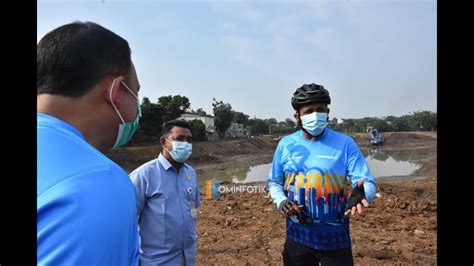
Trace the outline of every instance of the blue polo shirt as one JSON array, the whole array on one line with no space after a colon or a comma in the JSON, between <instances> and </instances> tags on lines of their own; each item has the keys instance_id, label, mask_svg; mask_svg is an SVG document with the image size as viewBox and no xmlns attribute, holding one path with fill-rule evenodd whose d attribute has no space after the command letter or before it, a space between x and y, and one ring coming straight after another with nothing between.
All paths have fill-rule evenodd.
<instances>
[{"instance_id":1,"label":"blue polo shirt","mask_svg":"<svg viewBox=\"0 0 474 266\"><path fill-rule=\"evenodd\" d=\"M137 213L139 217L140 251L140 264L145 266L150 265L181 265L182 258L185 257L186 265L196 265L196 246L198 237L196 231L196 219L191 216L191 207L199 208L200 204L197 176L193 168L184 162L178 172L164 156L160 153L157 159L148 162L133 171L130 176L136 190Z\"/></svg>"},{"instance_id":2,"label":"blue polo shirt","mask_svg":"<svg viewBox=\"0 0 474 266\"><path fill-rule=\"evenodd\" d=\"M124 170L101 153L88 143L79 131L71 125L59 119L49 115L38 113L37 118L37 257L38 265L138 265L138 234L136 218L135 195L133 186Z\"/></svg>"},{"instance_id":3,"label":"blue polo shirt","mask_svg":"<svg viewBox=\"0 0 474 266\"><path fill-rule=\"evenodd\" d=\"M329 250L341 249L352 246L349 231L349 218L343 214L347 204L347 190L346 183L350 183L354 188L360 179L364 179L364 187L367 200L371 202L375 194L375 182L363 155L352 138L327 127L322 134L314 141L306 139L300 130L281 139L275 152L271 170L268 177L269 189L274 202L278 207L283 200L288 198L297 201L299 205L303 205L306 211L315 222L309 226L302 226L294 223L291 219L287 219L287 236L297 242L314 249Z\"/></svg>"}]
</instances>

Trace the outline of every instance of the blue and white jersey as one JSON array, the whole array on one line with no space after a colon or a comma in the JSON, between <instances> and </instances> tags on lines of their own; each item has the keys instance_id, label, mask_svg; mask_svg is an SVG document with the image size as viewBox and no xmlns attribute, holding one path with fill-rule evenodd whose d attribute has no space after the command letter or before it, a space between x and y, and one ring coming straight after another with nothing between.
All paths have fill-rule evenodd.
<instances>
[{"instance_id":1,"label":"blue and white jersey","mask_svg":"<svg viewBox=\"0 0 474 266\"><path fill-rule=\"evenodd\" d=\"M297 201L299 205L303 205L306 211L314 221L311 226L302 226L294 223L291 219L287 219L287 236L297 242L314 249L329 250L341 249L351 246L349 230L349 218L343 215L347 205L347 194L346 183L351 182L354 188L360 179L364 179L364 187L367 200L371 203L375 193L375 182L363 155L352 138L327 127L324 132L316 140L312 141L304 137L301 130L287 136L280 141L275 152L268 180L271 195L277 206L287 198Z\"/></svg>"}]
</instances>

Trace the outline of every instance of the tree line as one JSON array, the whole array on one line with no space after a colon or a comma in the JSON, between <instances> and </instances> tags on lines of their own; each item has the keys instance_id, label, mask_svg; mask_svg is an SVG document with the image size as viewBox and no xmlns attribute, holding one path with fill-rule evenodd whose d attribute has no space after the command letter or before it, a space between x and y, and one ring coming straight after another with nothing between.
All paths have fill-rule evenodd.
<instances>
[{"instance_id":1,"label":"tree line","mask_svg":"<svg viewBox=\"0 0 474 266\"><path fill-rule=\"evenodd\" d=\"M214 123L217 132L220 138L224 137L226 131L230 126L232 122L241 124L254 135L272 134L273 135L284 135L293 132L299 128L294 119L287 118L283 121L278 121L274 118L262 119L256 117L252 118L247 114L232 109L232 107L229 103L225 103L214 98L212 104L213 110L213 114L207 114L201 107L194 110L190 108L191 103L186 96L177 95L171 96L172 95L164 96L158 98L156 103L152 103L147 97L144 97L141 104L142 116L138 129L129 144L130 146L158 144L163 124L167 121L179 118L182 114L187 113L202 115L210 115L214 117ZM365 132L369 126L374 127L383 132L394 131L422 131L437 130L437 114L430 111L418 111L410 114L398 117L390 116L383 118L368 117L359 119L342 119L343 122L336 118L332 118L329 122L329 127L342 132ZM188 121L195 141L206 141L206 125L200 120Z\"/></svg>"},{"instance_id":2,"label":"tree line","mask_svg":"<svg viewBox=\"0 0 474 266\"><path fill-rule=\"evenodd\" d=\"M343 123L338 123L338 119L334 118L330 121L331 127L338 131L345 132L366 132L368 127L373 127L383 132L412 131L437 131L437 113L429 111L416 111L409 114L398 117L392 116L388 116L384 118L368 117L357 119L342 119Z\"/></svg>"}]
</instances>

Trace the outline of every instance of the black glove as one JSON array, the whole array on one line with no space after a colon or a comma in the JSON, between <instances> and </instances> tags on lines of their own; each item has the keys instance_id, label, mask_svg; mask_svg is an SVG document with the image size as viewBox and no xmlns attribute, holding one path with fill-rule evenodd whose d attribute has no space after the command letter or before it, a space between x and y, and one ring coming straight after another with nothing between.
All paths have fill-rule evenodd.
<instances>
[{"instance_id":1,"label":"black glove","mask_svg":"<svg viewBox=\"0 0 474 266\"><path fill-rule=\"evenodd\" d=\"M289 199L286 199L280 203L279 207L279 211L284 215L286 215L286 211L290 209L294 204L295 206L295 202L294 202Z\"/></svg>"},{"instance_id":2,"label":"black glove","mask_svg":"<svg viewBox=\"0 0 474 266\"><path fill-rule=\"evenodd\" d=\"M312 220L303 208L300 208L300 212L296 214L294 214L289 217L294 223L305 226L308 226L312 224ZM295 202L290 200L291 199L287 199L280 203L279 209L282 214L286 215L286 211L296 204Z\"/></svg>"},{"instance_id":3,"label":"black glove","mask_svg":"<svg viewBox=\"0 0 474 266\"><path fill-rule=\"evenodd\" d=\"M366 199L365 194L364 186L362 184L361 186L357 186L354 188L353 188L349 198L348 201L347 207L345 211L352 209L352 207L353 207L362 202L362 199Z\"/></svg>"},{"instance_id":4,"label":"black glove","mask_svg":"<svg viewBox=\"0 0 474 266\"><path fill-rule=\"evenodd\" d=\"M304 226L310 226L313 222L312 218L310 217L309 216L304 209L301 209L300 213L290 216L290 219L297 224Z\"/></svg>"}]
</instances>

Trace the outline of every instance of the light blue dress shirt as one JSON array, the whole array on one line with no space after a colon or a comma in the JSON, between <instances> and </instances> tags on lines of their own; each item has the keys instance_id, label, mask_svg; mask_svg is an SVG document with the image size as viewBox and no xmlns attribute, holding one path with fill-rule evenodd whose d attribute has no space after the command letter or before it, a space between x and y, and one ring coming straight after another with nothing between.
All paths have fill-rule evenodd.
<instances>
[{"instance_id":1,"label":"light blue dress shirt","mask_svg":"<svg viewBox=\"0 0 474 266\"><path fill-rule=\"evenodd\" d=\"M197 236L196 231L196 219L192 217L191 212L192 204L197 209L200 205L200 198L196 173L192 167L184 163L178 172L164 156L160 153L159 157L142 165L131 173L130 177L135 187L140 241L140 265L181 265L183 254L187 265L195 265L196 261Z\"/></svg>"},{"instance_id":2,"label":"light blue dress shirt","mask_svg":"<svg viewBox=\"0 0 474 266\"><path fill-rule=\"evenodd\" d=\"M134 188L125 171L88 143L80 131L71 125L55 117L38 112L37 117L37 261L39 265L138 265L139 251Z\"/></svg>"}]
</instances>

